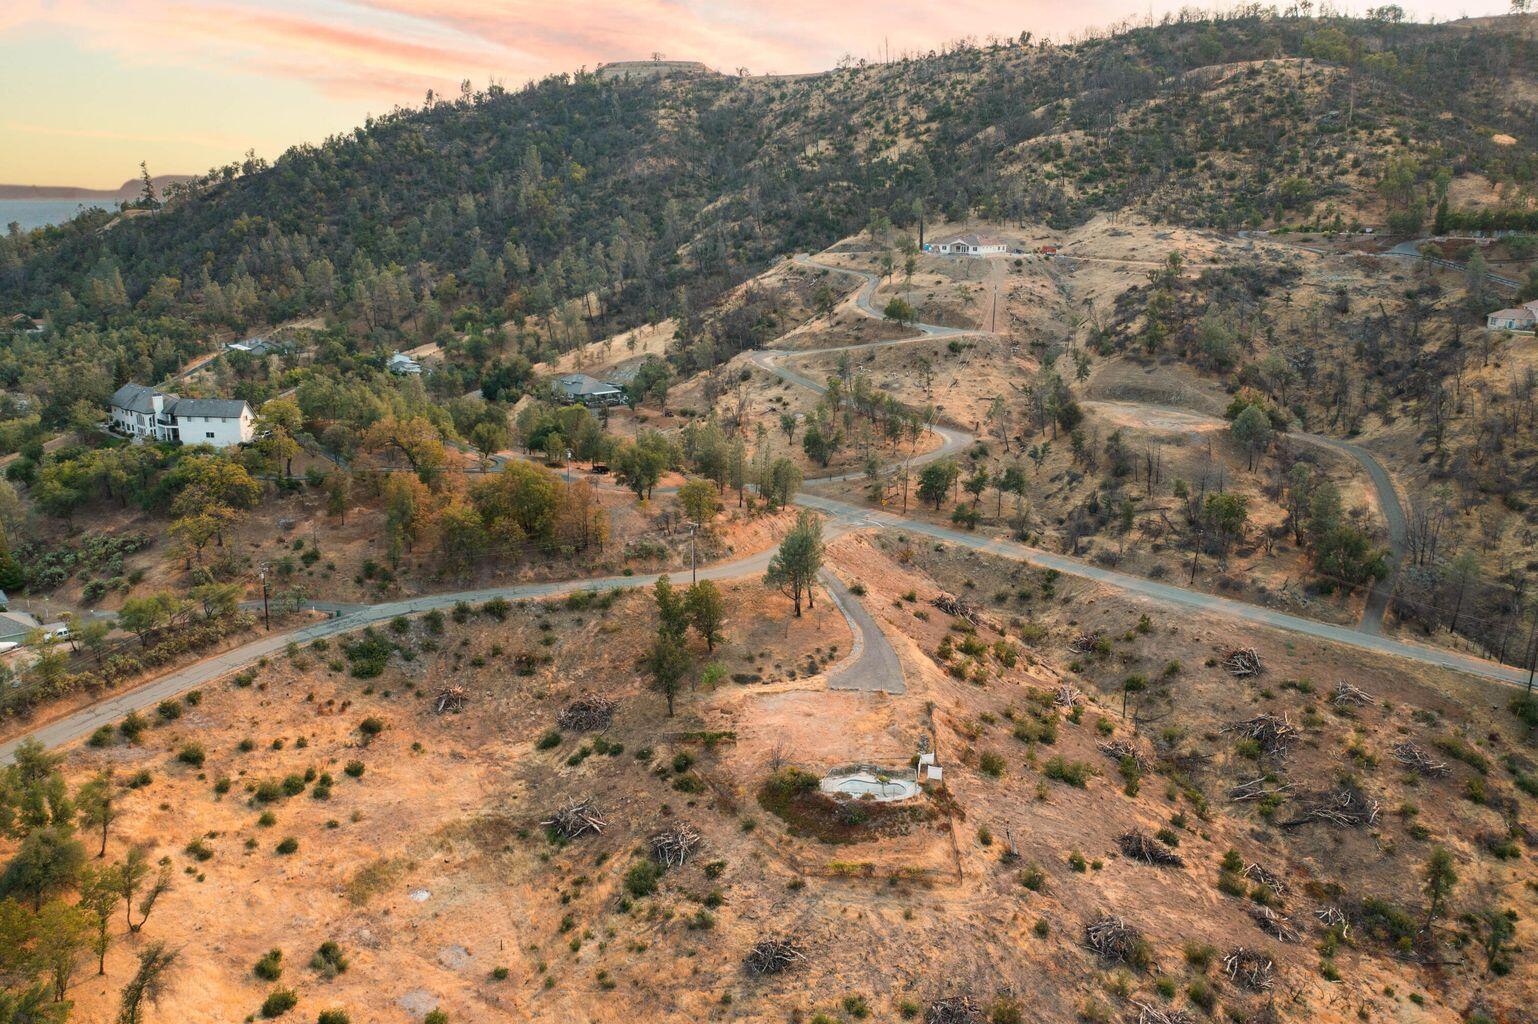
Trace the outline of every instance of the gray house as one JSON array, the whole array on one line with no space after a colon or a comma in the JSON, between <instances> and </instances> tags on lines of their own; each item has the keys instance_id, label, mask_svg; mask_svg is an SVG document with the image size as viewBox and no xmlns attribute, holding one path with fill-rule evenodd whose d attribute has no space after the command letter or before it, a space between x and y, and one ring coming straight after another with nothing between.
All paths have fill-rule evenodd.
<instances>
[{"instance_id":1,"label":"gray house","mask_svg":"<svg viewBox=\"0 0 1538 1024\"><path fill-rule=\"evenodd\" d=\"M568 403L580 403L590 408L620 405L625 403L625 391L615 384L603 381L582 373L576 373L559 377L555 384L555 391L562 400Z\"/></svg>"}]
</instances>

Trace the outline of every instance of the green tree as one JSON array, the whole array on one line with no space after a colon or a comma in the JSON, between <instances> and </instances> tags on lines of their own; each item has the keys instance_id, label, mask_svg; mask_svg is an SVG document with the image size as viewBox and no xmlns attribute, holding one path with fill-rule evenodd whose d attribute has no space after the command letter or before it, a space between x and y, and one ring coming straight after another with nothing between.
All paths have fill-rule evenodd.
<instances>
[{"instance_id":1,"label":"green tree","mask_svg":"<svg viewBox=\"0 0 1538 1024\"><path fill-rule=\"evenodd\" d=\"M117 1024L144 1024L143 1008L146 1001L153 1005L157 1004L165 991L178 960L178 953L167 948L165 942L152 942L138 953L138 965L133 976L122 991Z\"/></svg>"},{"instance_id":2,"label":"green tree","mask_svg":"<svg viewBox=\"0 0 1538 1024\"><path fill-rule=\"evenodd\" d=\"M1230 428L1231 433L1235 440L1246 451L1249 469L1254 470L1256 456L1266 450L1272 443L1274 432L1269 419L1263 409L1251 403L1233 421Z\"/></svg>"},{"instance_id":3,"label":"green tree","mask_svg":"<svg viewBox=\"0 0 1538 1024\"><path fill-rule=\"evenodd\" d=\"M932 503L937 512L960 476L960 467L953 459L945 458L927 463L921 470L919 475L918 494L921 499Z\"/></svg>"},{"instance_id":4,"label":"green tree","mask_svg":"<svg viewBox=\"0 0 1538 1024\"><path fill-rule=\"evenodd\" d=\"M644 661L645 668L651 679L650 685L653 690L666 698L669 718L674 715L675 700L681 688L681 684L691 664L691 659L679 636L659 628L658 634Z\"/></svg>"},{"instance_id":5,"label":"green tree","mask_svg":"<svg viewBox=\"0 0 1538 1024\"><path fill-rule=\"evenodd\" d=\"M81 824L88 829L99 830L100 846L98 857L105 856L110 823L116 818L113 784L110 772L103 770L78 789L75 802L80 816Z\"/></svg>"},{"instance_id":6,"label":"green tree","mask_svg":"<svg viewBox=\"0 0 1538 1024\"><path fill-rule=\"evenodd\" d=\"M46 964L56 1002L64 1002L81 956L89 945L93 923L89 912L60 900L53 900L42 907L37 916L38 954Z\"/></svg>"},{"instance_id":7,"label":"green tree","mask_svg":"<svg viewBox=\"0 0 1538 1024\"><path fill-rule=\"evenodd\" d=\"M710 580L702 580L693 584L686 593L685 604L690 622L707 644L707 650L713 652L715 643L721 639L721 628L725 619L725 603L719 588Z\"/></svg>"},{"instance_id":8,"label":"green tree","mask_svg":"<svg viewBox=\"0 0 1538 1024\"><path fill-rule=\"evenodd\" d=\"M917 313L914 307L905 299L899 296L894 296L884 308L883 313L885 319L904 325L909 325L915 323L917 319Z\"/></svg>"},{"instance_id":9,"label":"green tree","mask_svg":"<svg viewBox=\"0 0 1538 1024\"><path fill-rule=\"evenodd\" d=\"M687 519L702 526L708 526L720 510L720 498L718 490L711 482L704 480L690 480L679 488L677 500Z\"/></svg>"},{"instance_id":10,"label":"green tree","mask_svg":"<svg viewBox=\"0 0 1538 1024\"><path fill-rule=\"evenodd\" d=\"M816 575L821 569L824 553L821 518L809 510L798 512L796 524L786 535L771 559L765 578L766 584L779 588L793 600L795 617L801 617L801 600L805 595L809 608L813 602L812 594Z\"/></svg>"},{"instance_id":11,"label":"green tree","mask_svg":"<svg viewBox=\"0 0 1538 1024\"><path fill-rule=\"evenodd\" d=\"M1423 869L1423 891L1428 901L1426 924L1428 930L1442 912L1458 880L1453 856L1446 848L1438 846L1432 850Z\"/></svg>"},{"instance_id":12,"label":"green tree","mask_svg":"<svg viewBox=\"0 0 1538 1024\"><path fill-rule=\"evenodd\" d=\"M85 850L67 825L50 825L31 832L22 840L14 856L0 875L0 896L24 895L31 898L34 910L40 909L48 896L73 887L86 860Z\"/></svg>"},{"instance_id":13,"label":"green tree","mask_svg":"<svg viewBox=\"0 0 1538 1024\"><path fill-rule=\"evenodd\" d=\"M121 883L118 866L113 865L99 868L87 867L82 872L79 884L79 906L90 914L94 933L91 942L92 950L98 958L98 975L105 975L105 957L111 942L109 927L110 919L121 897Z\"/></svg>"}]
</instances>

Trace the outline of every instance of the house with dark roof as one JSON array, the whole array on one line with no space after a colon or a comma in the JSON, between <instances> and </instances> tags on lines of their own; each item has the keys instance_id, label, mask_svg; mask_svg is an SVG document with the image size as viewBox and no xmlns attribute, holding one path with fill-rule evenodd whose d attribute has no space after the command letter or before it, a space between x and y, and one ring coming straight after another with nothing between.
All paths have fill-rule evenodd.
<instances>
[{"instance_id":1,"label":"house with dark roof","mask_svg":"<svg viewBox=\"0 0 1538 1024\"><path fill-rule=\"evenodd\" d=\"M924 251L935 254L949 254L979 256L1002 254L1008 251L1007 243L995 237L973 233L968 233L940 239L934 242L925 242Z\"/></svg>"},{"instance_id":2,"label":"house with dark roof","mask_svg":"<svg viewBox=\"0 0 1538 1024\"><path fill-rule=\"evenodd\" d=\"M612 383L599 380L586 374L575 373L562 376L555 383L556 394L565 402L574 404L579 403L589 407L599 407L619 405L625 403L625 392L623 388Z\"/></svg>"},{"instance_id":3,"label":"house with dark roof","mask_svg":"<svg viewBox=\"0 0 1538 1024\"><path fill-rule=\"evenodd\" d=\"M254 435L254 416L247 401L232 399L194 399L163 392L147 386L130 383L119 388L109 400L109 423L112 428L130 437L155 441L201 444L222 448L251 442Z\"/></svg>"}]
</instances>

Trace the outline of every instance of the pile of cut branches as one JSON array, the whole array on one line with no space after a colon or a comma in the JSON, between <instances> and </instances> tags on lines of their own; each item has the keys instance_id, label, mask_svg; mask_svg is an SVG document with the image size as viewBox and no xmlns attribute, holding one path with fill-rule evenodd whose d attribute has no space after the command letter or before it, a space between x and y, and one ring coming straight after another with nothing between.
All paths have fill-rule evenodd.
<instances>
[{"instance_id":1,"label":"pile of cut branches","mask_svg":"<svg viewBox=\"0 0 1538 1024\"><path fill-rule=\"evenodd\" d=\"M595 807L587 800L574 800L555 812L552 816L540 824L563 838L570 840L578 838L589 833L600 834L607 824Z\"/></svg>"},{"instance_id":2,"label":"pile of cut branches","mask_svg":"<svg viewBox=\"0 0 1538 1024\"><path fill-rule=\"evenodd\" d=\"M1257 741L1263 754L1270 755L1285 755L1298 738L1298 732L1286 717L1280 717L1267 713L1263 713L1250 719L1234 723L1223 730Z\"/></svg>"},{"instance_id":3,"label":"pile of cut branches","mask_svg":"<svg viewBox=\"0 0 1538 1024\"><path fill-rule=\"evenodd\" d=\"M1131 759L1140 772L1147 772L1149 767L1147 761L1140 751L1131 743L1126 741L1110 741L1098 745L1098 749L1109 759L1119 764Z\"/></svg>"},{"instance_id":4,"label":"pile of cut branches","mask_svg":"<svg viewBox=\"0 0 1538 1024\"><path fill-rule=\"evenodd\" d=\"M967 996L956 996L934 1001L929 1005L924 1018L925 1024L982 1024L985 1018L982 1010Z\"/></svg>"},{"instance_id":5,"label":"pile of cut branches","mask_svg":"<svg viewBox=\"0 0 1538 1024\"><path fill-rule=\"evenodd\" d=\"M1339 928L1341 939L1349 938L1350 921L1345 912L1335 905L1324 905L1315 909L1314 916L1327 930Z\"/></svg>"},{"instance_id":6,"label":"pile of cut branches","mask_svg":"<svg viewBox=\"0 0 1538 1024\"><path fill-rule=\"evenodd\" d=\"M1140 1013L1137 1018L1137 1024L1193 1024L1195 1018L1188 1011L1158 1007L1150 1004L1136 1003Z\"/></svg>"},{"instance_id":7,"label":"pile of cut branches","mask_svg":"<svg viewBox=\"0 0 1538 1024\"><path fill-rule=\"evenodd\" d=\"M1056 707L1072 708L1081 702L1083 698L1081 691L1070 683L1064 682L1057 689L1054 695L1053 702Z\"/></svg>"},{"instance_id":8,"label":"pile of cut branches","mask_svg":"<svg viewBox=\"0 0 1538 1024\"><path fill-rule=\"evenodd\" d=\"M1118 845L1126 856L1150 865L1165 865L1182 866L1184 862L1182 858L1142 831L1133 830L1122 834L1118 839Z\"/></svg>"},{"instance_id":9,"label":"pile of cut branches","mask_svg":"<svg viewBox=\"0 0 1538 1024\"><path fill-rule=\"evenodd\" d=\"M1101 638L1100 630L1086 633L1081 632L1074 637L1068 645L1069 651L1076 655L1087 655L1093 652L1099 643Z\"/></svg>"},{"instance_id":10,"label":"pile of cut branches","mask_svg":"<svg viewBox=\"0 0 1538 1024\"><path fill-rule=\"evenodd\" d=\"M1434 760L1419 748L1407 741L1394 746L1392 753L1396 762L1424 776L1442 777L1448 774L1450 767L1446 762Z\"/></svg>"},{"instance_id":11,"label":"pile of cut branches","mask_svg":"<svg viewBox=\"0 0 1538 1024\"><path fill-rule=\"evenodd\" d=\"M1146 965L1149 959L1148 944L1139 930L1127 924L1123 919L1113 916L1107 916L1085 925L1085 942L1088 947L1109 962L1124 963L1140 967Z\"/></svg>"},{"instance_id":12,"label":"pile of cut branches","mask_svg":"<svg viewBox=\"0 0 1538 1024\"><path fill-rule=\"evenodd\" d=\"M1332 703L1338 708L1343 708L1349 706L1365 706L1371 704L1373 699L1368 693L1344 680L1338 680L1331 698Z\"/></svg>"},{"instance_id":13,"label":"pile of cut branches","mask_svg":"<svg viewBox=\"0 0 1538 1024\"><path fill-rule=\"evenodd\" d=\"M435 711L439 714L462 711L468 704L468 695L463 687L455 685L446 687L440 690L436 696L434 702Z\"/></svg>"},{"instance_id":14,"label":"pile of cut branches","mask_svg":"<svg viewBox=\"0 0 1538 1024\"><path fill-rule=\"evenodd\" d=\"M993 622L984 615L978 607L960 598L942 593L933 599L932 605L944 613L963 619L979 628L997 629Z\"/></svg>"},{"instance_id":15,"label":"pile of cut branches","mask_svg":"<svg viewBox=\"0 0 1538 1024\"><path fill-rule=\"evenodd\" d=\"M780 973L803 961L804 956L796 942L788 937L763 939L755 944L744 961L745 968L753 975L762 977Z\"/></svg>"},{"instance_id":16,"label":"pile of cut branches","mask_svg":"<svg viewBox=\"0 0 1538 1024\"><path fill-rule=\"evenodd\" d=\"M1229 673L1237 678L1251 677L1259 674L1263 671L1261 660L1257 652L1250 648L1237 648L1230 651L1223 660L1222 665Z\"/></svg>"},{"instance_id":17,"label":"pile of cut branches","mask_svg":"<svg viewBox=\"0 0 1538 1024\"><path fill-rule=\"evenodd\" d=\"M1223 959L1224 972L1230 980L1256 991L1266 991L1271 987L1274 973L1274 964L1271 959L1258 951L1239 946Z\"/></svg>"},{"instance_id":18,"label":"pile of cut branches","mask_svg":"<svg viewBox=\"0 0 1538 1024\"><path fill-rule=\"evenodd\" d=\"M1290 783L1276 784L1273 775L1263 775L1253 779L1240 783L1230 788L1229 797L1237 802L1243 802L1283 796L1293 788Z\"/></svg>"},{"instance_id":19,"label":"pile of cut branches","mask_svg":"<svg viewBox=\"0 0 1538 1024\"><path fill-rule=\"evenodd\" d=\"M1250 908L1249 915L1258 927L1272 937L1281 941L1292 943L1299 941L1300 934L1289 918L1277 913L1274 909L1260 904Z\"/></svg>"},{"instance_id":20,"label":"pile of cut branches","mask_svg":"<svg viewBox=\"0 0 1538 1024\"><path fill-rule=\"evenodd\" d=\"M557 724L562 729L580 732L596 731L606 729L611 725L616 702L612 699L594 695L585 695L568 704L558 715Z\"/></svg>"},{"instance_id":21,"label":"pile of cut branches","mask_svg":"<svg viewBox=\"0 0 1538 1024\"><path fill-rule=\"evenodd\" d=\"M1278 896L1286 896L1288 889L1286 883L1277 875L1258 863L1249 863L1242 873L1245 878L1265 886Z\"/></svg>"},{"instance_id":22,"label":"pile of cut branches","mask_svg":"<svg viewBox=\"0 0 1538 1024\"><path fill-rule=\"evenodd\" d=\"M1347 784L1328 791L1311 795L1302 801L1302 809L1298 815L1281 823L1283 827L1294 827L1313 822L1320 821L1340 827L1363 828L1375 826L1380 815L1380 805L1369 798L1357 787Z\"/></svg>"},{"instance_id":23,"label":"pile of cut branches","mask_svg":"<svg viewBox=\"0 0 1538 1024\"><path fill-rule=\"evenodd\" d=\"M702 841L701 833L683 822L662 830L651 836L649 843L652 856L656 862L667 868L677 868L683 866Z\"/></svg>"}]
</instances>

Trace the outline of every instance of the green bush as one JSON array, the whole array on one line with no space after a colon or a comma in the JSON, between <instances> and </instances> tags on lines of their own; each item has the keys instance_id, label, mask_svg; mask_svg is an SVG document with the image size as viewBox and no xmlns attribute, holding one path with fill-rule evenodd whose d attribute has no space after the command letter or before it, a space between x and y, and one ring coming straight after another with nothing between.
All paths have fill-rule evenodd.
<instances>
[{"instance_id":1,"label":"green bush","mask_svg":"<svg viewBox=\"0 0 1538 1024\"><path fill-rule=\"evenodd\" d=\"M557 746L561 743L562 737L561 733L555 729L550 729L541 735L535 745L536 749L541 751L551 749Z\"/></svg>"},{"instance_id":2,"label":"green bush","mask_svg":"<svg viewBox=\"0 0 1538 1024\"><path fill-rule=\"evenodd\" d=\"M1046 777L1079 788L1086 788L1088 780L1099 773L1092 766L1084 762L1069 761L1060 756L1055 756L1047 762L1042 771Z\"/></svg>"},{"instance_id":3,"label":"green bush","mask_svg":"<svg viewBox=\"0 0 1538 1024\"><path fill-rule=\"evenodd\" d=\"M298 996L293 990L280 988L272 991L263 1002L261 1008L261 1015L266 1018L275 1018L285 1013L296 1005L298 1001Z\"/></svg>"},{"instance_id":4,"label":"green bush","mask_svg":"<svg viewBox=\"0 0 1538 1024\"><path fill-rule=\"evenodd\" d=\"M344 769L345 773L354 779L361 778L365 771L365 766L361 761L353 760L348 762Z\"/></svg>"},{"instance_id":5,"label":"green bush","mask_svg":"<svg viewBox=\"0 0 1538 1024\"><path fill-rule=\"evenodd\" d=\"M627 871L624 881L624 888L630 896L638 898L653 895L656 891L663 872L662 866L649 859L635 861Z\"/></svg>"},{"instance_id":6,"label":"green bush","mask_svg":"<svg viewBox=\"0 0 1538 1024\"><path fill-rule=\"evenodd\" d=\"M281 961L283 955L281 949L274 948L258 960L253 967L253 973L259 978L269 981L276 981L281 977L282 971Z\"/></svg>"},{"instance_id":7,"label":"green bush","mask_svg":"<svg viewBox=\"0 0 1538 1024\"><path fill-rule=\"evenodd\" d=\"M338 943L328 940L321 945L311 959L309 965L311 969L317 971L323 977L328 979L333 978L347 970L349 962Z\"/></svg>"},{"instance_id":8,"label":"green bush","mask_svg":"<svg viewBox=\"0 0 1538 1024\"><path fill-rule=\"evenodd\" d=\"M995 751L986 751L981 754L979 761L980 770L985 774L994 778L1000 778L1004 773L1006 765L1004 757Z\"/></svg>"},{"instance_id":9,"label":"green bush","mask_svg":"<svg viewBox=\"0 0 1538 1024\"><path fill-rule=\"evenodd\" d=\"M298 840L291 836L285 838L279 842L275 848L276 853L280 855L289 855L295 853L299 846Z\"/></svg>"},{"instance_id":10,"label":"green bush","mask_svg":"<svg viewBox=\"0 0 1538 1024\"><path fill-rule=\"evenodd\" d=\"M321 1011L317 1019L317 1024L350 1024L350 1018L346 1011L336 1008Z\"/></svg>"}]
</instances>

